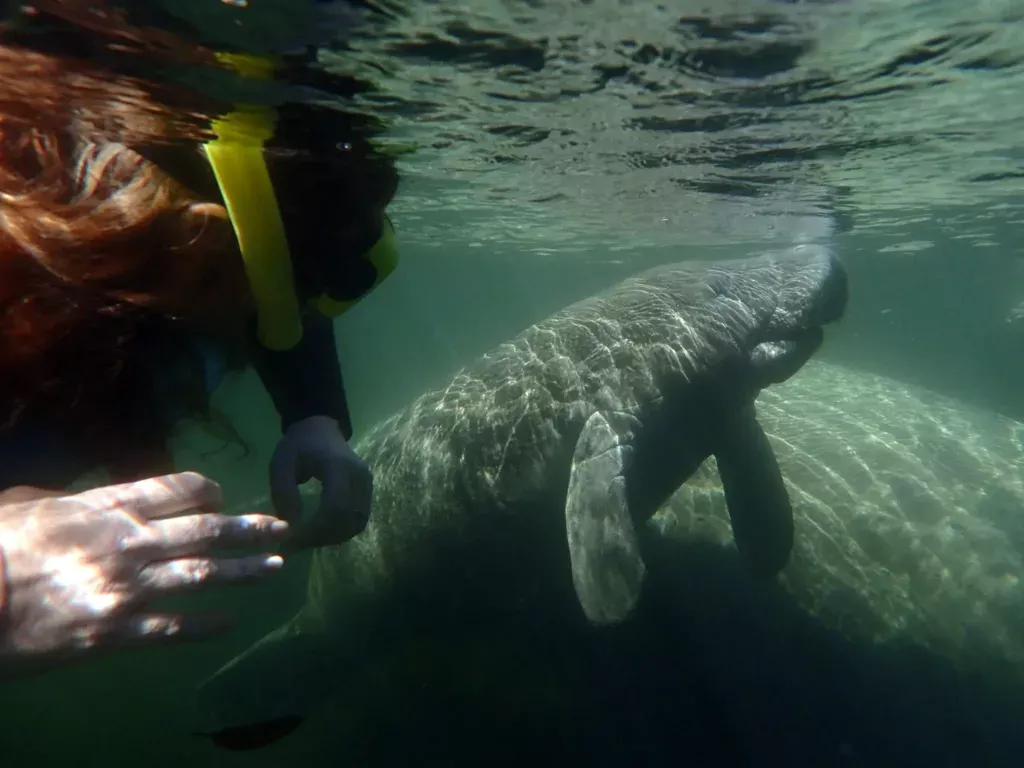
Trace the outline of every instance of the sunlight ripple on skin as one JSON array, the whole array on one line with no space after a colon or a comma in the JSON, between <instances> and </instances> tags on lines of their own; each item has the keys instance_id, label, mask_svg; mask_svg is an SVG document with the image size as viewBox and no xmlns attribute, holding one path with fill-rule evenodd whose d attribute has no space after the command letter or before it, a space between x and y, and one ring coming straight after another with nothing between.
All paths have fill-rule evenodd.
<instances>
[{"instance_id":1,"label":"sunlight ripple on skin","mask_svg":"<svg viewBox=\"0 0 1024 768\"><path fill-rule=\"evenodd\" d=\"M52 581L67 590L71 596L69 603L70 607L80 606L94 616L112 613L124 600L124 595L105 589L106 580L101 568L87 561L85 553L77 547L74 551L49 557L44 560L43 572L52 575Z\"/></svg>"},{"instance_id":2,"label":"sunlight ripple on skin","mask_svg":"<svg viewBox=\"0 0 1024 768\"><path fill-rule=\"evenodd\" d=\"M180 635L195 639L222 631L228 626L224 620L202 616L145 614L146 602L162 595L214 585L249 581L279 569L284 562L279 555L260 554L241 557L209 557L212 548L277 544L288 532L288 524L265 514L220 515L221 487L199 474L187 472L66 495L21 486L0 494L0 543L3 547L4 609L9 625L0 639L0 672L20 669L20 660L57 660L72 652L148 643Z\"/></svg>"}]
</instances>

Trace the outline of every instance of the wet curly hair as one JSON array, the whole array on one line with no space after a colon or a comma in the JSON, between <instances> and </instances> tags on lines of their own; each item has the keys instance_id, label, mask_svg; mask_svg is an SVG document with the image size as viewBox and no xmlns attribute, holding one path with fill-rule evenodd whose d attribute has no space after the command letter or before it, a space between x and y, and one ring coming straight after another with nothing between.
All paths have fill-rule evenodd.
<instances>
[{"instance_id":1,"label":"wet curly hair","mask_svg":"<svg viewBox=\"0 0 1024 768\"><path fill-rule=\"evenodd\" d=\"M173 133L173 128L139 84L121 78L113 88L109 78L84 66L68 70L64 60L16 47L0 47L0 78L6 84L0 104L0 422L0 429L24 423L43 424L71 437L78 452L87 454L120 478L168 468L163 446L166 436L154 409L149 370L158 348L184 362L183 349L175 350L186 332L231 335L231 319L244 316L249 292L226 210L221 205L201 199L126 144L106 138L113 131L132 144ZM203 398L198 360L183 380L182 401L201 411Z\"/></svg>"}]
</instances>

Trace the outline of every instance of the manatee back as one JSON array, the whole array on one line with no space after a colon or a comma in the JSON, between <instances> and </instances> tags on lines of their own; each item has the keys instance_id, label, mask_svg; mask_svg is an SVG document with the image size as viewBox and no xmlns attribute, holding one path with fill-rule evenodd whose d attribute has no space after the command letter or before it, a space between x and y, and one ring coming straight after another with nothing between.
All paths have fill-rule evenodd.
<instances>
[{"instance_id":1,"label":"manatee back","mask_svg":"<svg viewBox=\"0 0 1024 768\"><path fill-rule=\"evenodd\" d=\"M997 659L1012 664L1024 676L1024 590L1019 579L1024 570L1024 425L994 414L982 413L930 392L889 379L812 361L797 378L762 392L757 401L759 419L774 447L794 507L796 544L782 581L803 607L830 626L854 637L877 642L905 637L972 665ZM723 495L712 458L663 508L652 524L669 537L731 540Z\"/></svg>"}]
</instances>

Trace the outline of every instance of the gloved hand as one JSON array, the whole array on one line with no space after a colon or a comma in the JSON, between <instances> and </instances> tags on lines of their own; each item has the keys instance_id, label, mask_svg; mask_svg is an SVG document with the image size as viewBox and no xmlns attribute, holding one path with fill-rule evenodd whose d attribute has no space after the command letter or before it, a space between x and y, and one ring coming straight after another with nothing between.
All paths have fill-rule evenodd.
<instances>
[{"instance_id":1,"label":"gloved hand","mask_svg":"<svg viewBox=\"0 0 1024 768\"><path fill-rule=\"evenodd\" d=\"M284 551L293 551L312 546L316 547L342 543L363 531L369 520L373 486L371 470L365 461L357 455L345 439L336 421L327 416L313 416L293 424L279 443L271 459L270 468L271 499L278 515L294 524L294 533L285 544ZM312 478L319 479L323 485L318 509L309 520L301 522L302 502L298 486Z\"/></svg>"},{"instance_id":2,"label":"gloved hand","mask_svg":"<svg viewBox=\"0 0 1024 768\"><path fill-rule=\"evenodd\" d=\"M0 676L33 672L114 649L204 638L225 630L231 625L225 616L144 612L147 601L170 594L259 578L282 567L282 557L265 554L230 559L209 557L212 548L274 544L287 533L287 523L263 514L232 516L215 513L222 503L220 486L195 472L185 472L95 489L72 495L21 486L0 494ZM195 508L202 514L179 515Z\"/></svg>"}]
</instances>

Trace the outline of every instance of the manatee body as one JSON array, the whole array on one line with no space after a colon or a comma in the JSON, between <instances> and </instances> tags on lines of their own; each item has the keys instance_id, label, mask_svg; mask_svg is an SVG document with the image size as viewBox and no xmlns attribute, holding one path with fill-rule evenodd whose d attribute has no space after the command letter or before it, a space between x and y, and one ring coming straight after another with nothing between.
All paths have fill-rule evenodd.
<instances>
[{"instance_id":1,"label":"manatee body","mask_svg":"<svg viewBox=\"0 0 1024 768\"><path fill-rule=\"evenodd\" d=\"M968 670L1008 672L1024 678L1024 424L974 409L916 386L814 360L795 378L761 393L756 404L759 419L774 449L793 504L796 534L793 554L779 580L807 612L851 639L876 643L908 641L941 653ZM650 523L664 535L681 540L706 539L731 542L726 499L712 458L679 489Z\"/></svg>"},{"instance_id":2,"label":"manatee body","mask_svg":"<svg viewBox=\"0 0 1024 768\"><path fill-rule=\"evenodd\" d=\"M638 550L636 531L711 454L721 469L738 550L754 574L771 579L787 562L793 542L792 510L770 444L754 418L753 401L762 388L786 380L800 369L821 345L824 325L841 318L847 299L846 274L832 252L819 245L804 245L734 261L678 263L643 272L596 296L566 308L491 351L454 376L447 386L422 396L370 432L357 449L375 470L374 507L368 530L347 544L314 553L306 603L295 617L223 667L200 689L205 729L223 745L257 745L281 735L338 686L366 653L415 635L442 632L451 621L493 627L553 604L562 615L575 610L591 625L616 624L628 616L639 598L646 568Z\"/></svg>"}]
</instances>

